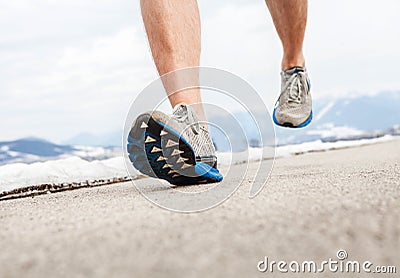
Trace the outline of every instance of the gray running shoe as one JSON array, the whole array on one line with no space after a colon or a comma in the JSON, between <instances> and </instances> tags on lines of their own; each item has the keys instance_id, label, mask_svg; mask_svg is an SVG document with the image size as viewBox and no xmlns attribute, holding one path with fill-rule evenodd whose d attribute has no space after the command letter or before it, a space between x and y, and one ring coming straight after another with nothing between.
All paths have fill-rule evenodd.
<instances>
[{"instance_id":1,"label":"gray running shoe","mask_svg":"<svg viewBox=\"0 0 400 278\"><path fill-rule=\"evenodd\" d=\"M192 107L184 104L179 104L174 108L173 113L173 119L180 125L183 137L186 139L193 148L196 157L196 161L207 163L211 166L216 168L217 164L217 158L215 155L215 148L211 139L208 129L205 125L200 122L197 116Z\"/></svg>"},{"instance_id":2,"label":"gray running shoe","mask_svg":"<svg viewBox=\"0 0 400 278\"><path fill-rule=\"evenodd\" d=\"M164 179L175 185L182 185L203 183L218 182L224 179L217 169L217 158L215 155L215 149L207 128L199 120L192 107L184 104L180 104L175 107L173 111L173 115L169 116L159 111L153 111L140 115L136 120L130 132L128 139L128 149L129 157L134 167L144 174L159 178Z\"/></svg>"},{"instance_id":3,"label":"gray running shoe","mask_svg":"<svg viewBox=\"0 0 400 278\"><path fill-rule=\"evenodd\" d=\"M281 93L277 102L276 103L273 114L273 119L276 124L284 127L299 128L307 126L312 120L313 115L312 112L312 100L310 90L311 85L306 70L302 68L297 67L290 69L281 72L282 83L281 86Z\"/></svg>"}]
</instances>

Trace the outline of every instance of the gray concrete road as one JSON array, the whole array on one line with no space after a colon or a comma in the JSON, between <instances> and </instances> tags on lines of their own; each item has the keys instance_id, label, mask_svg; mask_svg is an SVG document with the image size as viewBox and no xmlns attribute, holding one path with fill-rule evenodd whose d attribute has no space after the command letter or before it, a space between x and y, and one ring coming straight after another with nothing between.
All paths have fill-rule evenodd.
<instances>
[{"instance_id":1,"label":"gray concrete road","mask_svg":"<svg viewBox=\"0 0 400 278\"><path fill-rule=\"evenodd\" d=\"M131 183L127 183L0 202L0 277L266 277L309 276L304 274L259 273L256 264L266 256L271 260L299 261L314 260L319 263L330 258L337 259L336 253L340 248L347 251L349 260L370 261L377 265L397 266L397 275L400 270L400 139L390 142L355 148L308 154L276 160L272 175L267 186L254 200L248 198L250 176L246 177L245 183L230 199L220 206L202 213L190 214L173 213L154 206L139 194ZM347 277L343 274L324 272L319 277ZM143 179L139 184L150 189L155 180ZM356 277L399 277L394 275L374 275L360 274ZM156 194L168 194L164 191Z\"/></svg>"}]
</instances>

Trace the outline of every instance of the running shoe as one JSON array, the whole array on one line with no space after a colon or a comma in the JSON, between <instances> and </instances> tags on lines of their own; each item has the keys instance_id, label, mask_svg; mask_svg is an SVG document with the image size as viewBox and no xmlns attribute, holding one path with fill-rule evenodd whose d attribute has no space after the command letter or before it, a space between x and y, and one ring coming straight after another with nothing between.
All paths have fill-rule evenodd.
<instances>
[{"instance_id":1,"label":"running shoe","mask_svg":"<svg viewBox=\"0 0 400 278\"><path fill-rule=\"evenodd\" d=\"M311 122L313 117L312 110L312 100L310 92L311 84L306 70L299 67L295 67L281 72L281 77L282 81L281 88L281 93L276 103L273 114L273 121L280 126L294 128L299 128L307 126Z\"/></svg>"},{"instance_id":2,"label":"running shoe","mask_svg":"<svg viewBox=\"0 0 400 278\"><path fill-rule=\"evenodd\" d=\"M153 111L142 114L136 119L129 134L127 149L129 154L129 158L135 168L145 175L166 180L172 184L177 185L184 185L206 183L221 182L223 178L217 169L217 159L214 146L206 126L200 122L192 107L184 104L179 104L173 110L173 115L169 116L159 111Z\"/></svg>"}]
</instances>

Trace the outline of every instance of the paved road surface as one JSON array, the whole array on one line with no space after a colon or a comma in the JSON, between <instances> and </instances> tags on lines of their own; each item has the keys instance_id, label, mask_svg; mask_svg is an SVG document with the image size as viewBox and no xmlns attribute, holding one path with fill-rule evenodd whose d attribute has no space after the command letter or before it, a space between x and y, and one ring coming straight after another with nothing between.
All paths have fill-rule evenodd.
<instances>
[{"instance_id":1,"label":"paved road surface","mask_svg":"<svg viewBox=\"0 0 400 278\"><path fill-rule=\"evenodd\" d=\"M267 255L270 260L300 261L314 260L318 263L329 258L336 259L336 252L340 249L346 250L350 260L370 261L377 265L397 265L397 276L400 269L400 139L391 142L355 148L308 154L276 160L272 175L267 185L257 198L250 200L248 196L249 186L246 178L244 185L224 204L214 209L195 214L182 214L170 212L153 206L137 192L130 182L90 189L85 189L22 199L0 202L0 277L277 277L279 273L258 273L256 264ZM326 272L319 277L343 277L343 274ZM150 187L155 182L150 179L142 179L139 184ZM376 277L395 277L395 275L376 275ZM296 273L293 277L304 277ZM292 276L283 273L281 277Z\"/></svg>"}]
</instances>

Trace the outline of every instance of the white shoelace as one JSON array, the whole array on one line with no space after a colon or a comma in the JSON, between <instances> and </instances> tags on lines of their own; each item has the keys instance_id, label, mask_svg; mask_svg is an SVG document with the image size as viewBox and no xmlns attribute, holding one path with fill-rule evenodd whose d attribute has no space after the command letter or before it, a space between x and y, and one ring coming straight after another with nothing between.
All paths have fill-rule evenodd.
<instances>
[{"instance_id":1,"label":"white shoelace","mask_svg":"<svg viewBox=\"0 0 400 278\"><path fill-rule=\"evenodd\" d=\"M179 109L182 111L173 112L173 116L178 122L185 123L190 126L191 129L195 135L199 134L200 130L200 123L190 110L189 112L186 106L180 106L183 107Z\"/></svg>"},{"instance_id":2,"label":"white shoelace","mask_svg":"<svg viewBox=\"0 0 400 278\"><path fill-rule=\"evenodd\" d=\"M305 78L306 78L304 73L302 72L297 72L299 73L292 74L288 81L289 85L289 93L288 102L291 103L295 103L300 104L302 100L301 97L301 91L303 86L302 82L304 82Z\"/></svg>"}]
</instances>

